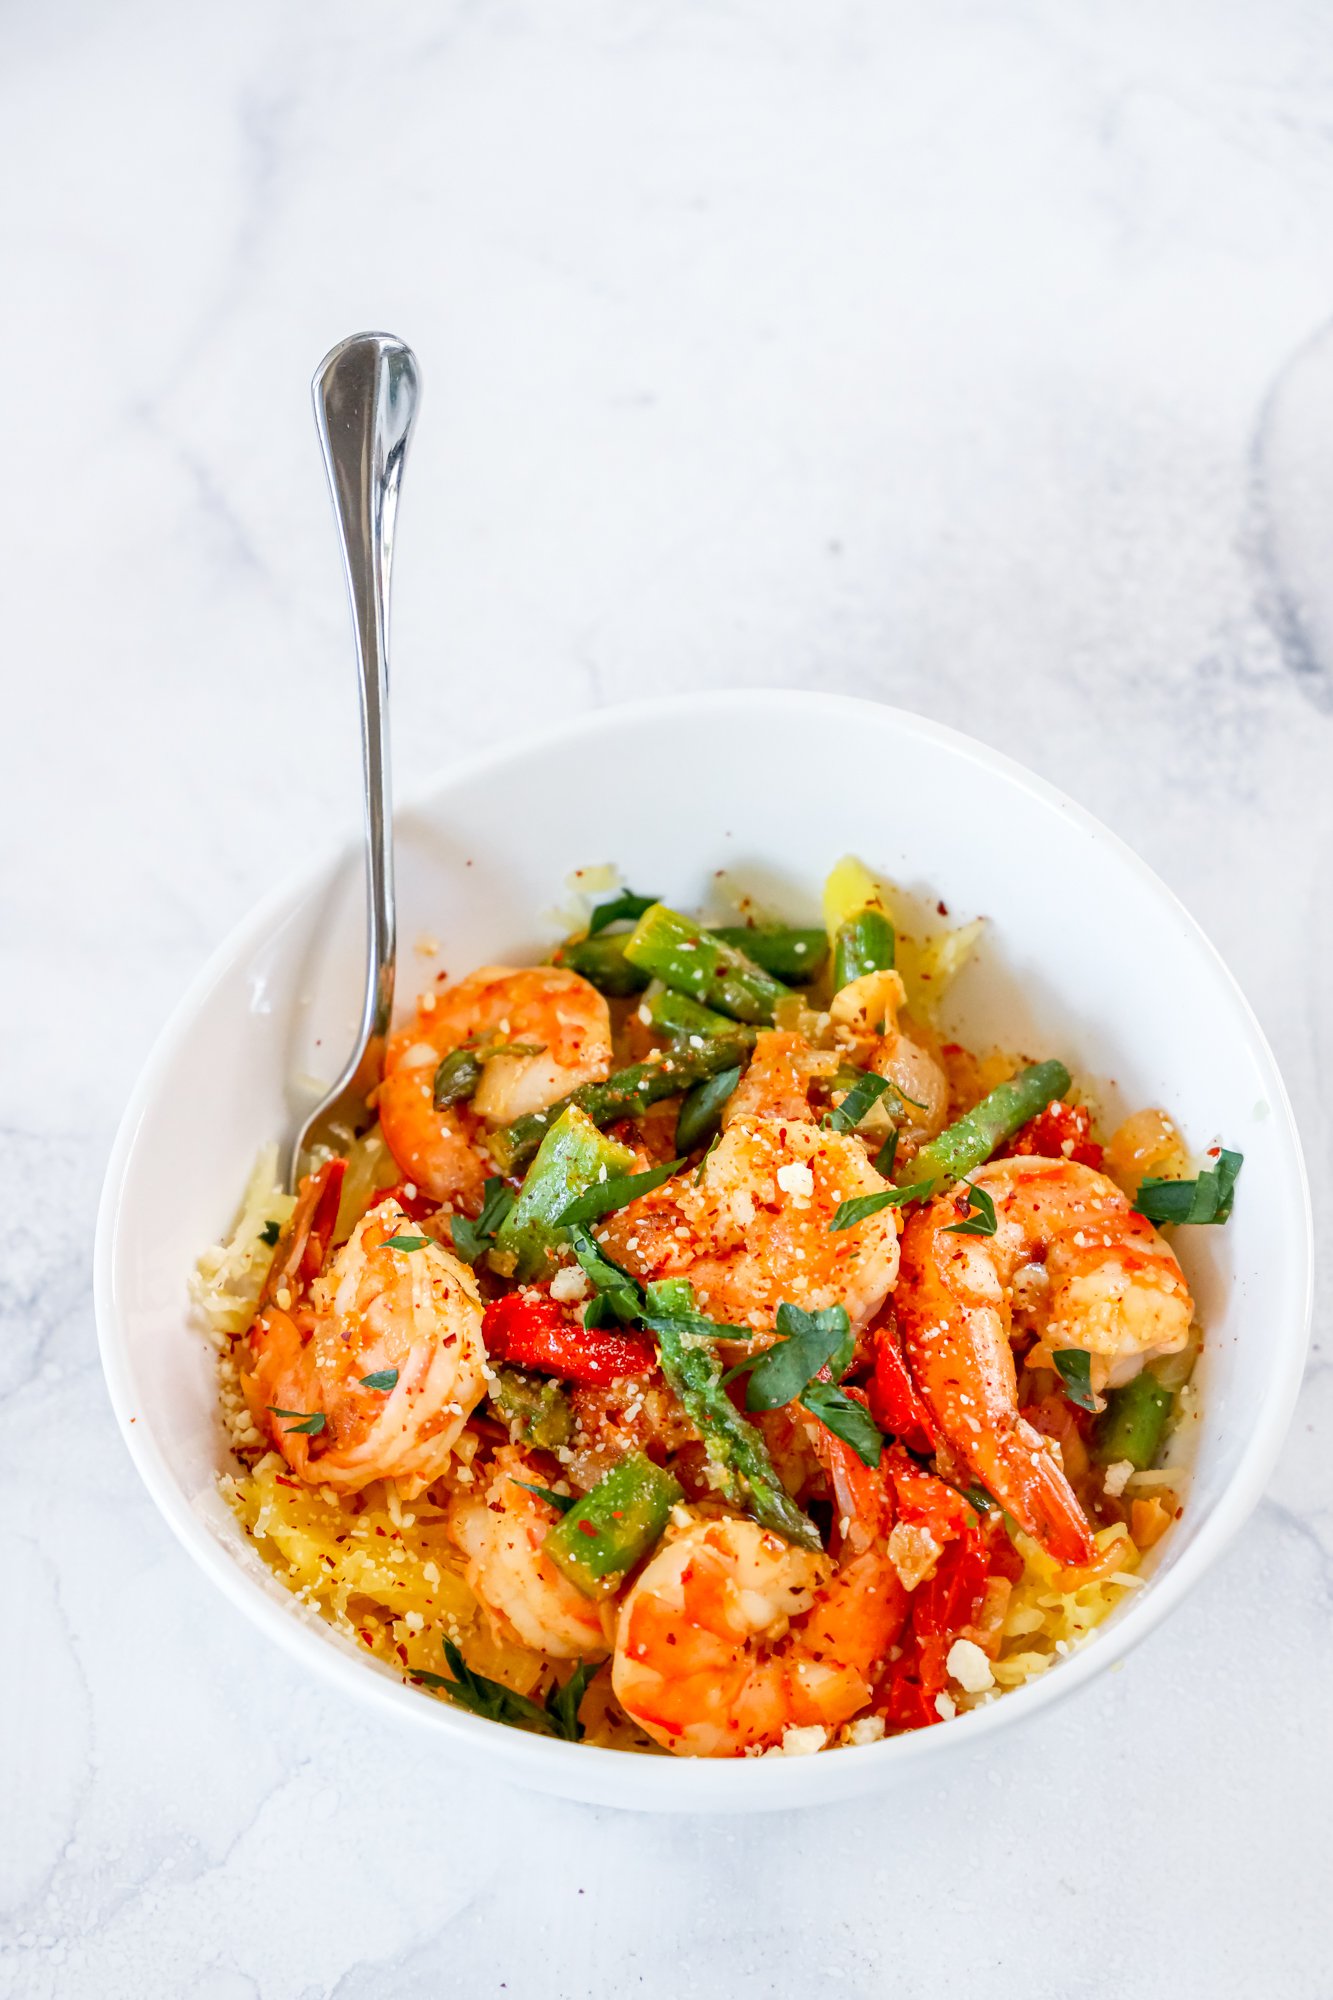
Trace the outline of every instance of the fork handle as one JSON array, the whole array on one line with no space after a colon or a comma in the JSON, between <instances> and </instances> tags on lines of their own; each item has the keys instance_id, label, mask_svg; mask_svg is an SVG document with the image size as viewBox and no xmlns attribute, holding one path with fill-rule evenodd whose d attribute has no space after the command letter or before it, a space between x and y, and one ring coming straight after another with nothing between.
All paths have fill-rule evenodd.
<instances>
[{"instance_id":1,"label":"fork handle","mask_svg":"<svg viewBox=\"0 0 1333 2000\"><path fill-rule=\"evenodd\" d=\"M415 356L403 342L383 333L354 334L334 347L317 370L312 385L315 414L331 491L351 603L359 678L365 806L367 906L367 954L364 1002L358 1044L330 1097L350 1085L369 1047L387 1033L393 1002L396 943L388 717L388 607L394 527L405 456L419 401L419 377Z\"/></svg>"}]
</instances>

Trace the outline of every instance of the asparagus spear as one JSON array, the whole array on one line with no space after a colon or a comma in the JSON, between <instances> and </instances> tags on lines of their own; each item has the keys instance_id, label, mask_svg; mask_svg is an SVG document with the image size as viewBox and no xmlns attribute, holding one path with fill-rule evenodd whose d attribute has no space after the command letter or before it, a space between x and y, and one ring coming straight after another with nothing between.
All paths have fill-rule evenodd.
<instances>
[{"instance_id":1,"label":"asparagus spear","mask_svg":"<svg viewBox=\"0 0 1333 2000\"><path fill-rule=\"evenodd\" d=\"M673 1049L659 1060L638 1064L615 1073L603 1083L585 1085L543 1111L530 1114L491 1135L490 1148L507 1172L527 1161L537 1150L550 1127L571 1104L577 1105L595 1125L604 1126L638 1114L655 1102L681 1094L700 1081L747 1060L749 1045L743 1036L735 1032L706 1040L701 1048Z\"/></svg>"},{"instance_id":2,"label":"asparagus spear","mask_svg":"<svg viewBox=\"0 0 1333 2000\"><path fill-rule=\"evenodd\" d=\"M864 974L893 968L895 961L895 932L891 921L883 911L867 906L844 921L837 930L834 946L833 983L835 992Z\"/></svg>"},{"instance_id":3,"label":"asparagus spear","mask_svg":"<svg viewBox=\"0 0 1333 2000\"><path fill-rule=\"evenodd\" d=\"M741 1075L740 1066L735 1066L719 1073L696 1085L683 1099L677 1121L675 1140L677 1152L685 1155L712 1138L719 1126L721 1110L739 1083Z\"/></svg>"},{"instance_id":4,"label":"asparagus spear","mask_svg":"<svg viewBox=\"0 0 1333 2000\"><path fill-rule=\"evenodd\" d=\"M433 1102L437 1110L469 1098L474 1094L484 1075L484 1066L475 1047L461 1047L450 1051L438 1065L433 1084Z\"/></svg>"},{"instance_id":5,"label":"asparagus spear","mask_svg":"<svg viewBox=\"0 0 1333 2000\"><path fill-rule=\"evenodd\" d=\"M693 1312L691 1289L685 1280L667 1280L648 1286L641 1320L658 1338L662 1371L704 1444L710 1459L726 1478L723 1491L732 1504L742 1507L760 1524L805 1547L818 1550L822 1547L817 1529L786 1492L773 1465L761 1433L737 1411L722 1385L722 1369L708 1334L702 1330L711 1324Z\"/></svg>"},{"instance_id":6,"label":"asparagus spear","mask_svg":"<svg viewBox=\"0 0 1333 2000\"><path fill-rule=\"evenodd\" d=\"M814 979L828 958L828 941L823 931L775 925L716 927L707 934L741 951L758 966L780 978L804 983ZM557 950L557 961L577 972L609 997L625 997L646 987L650 974L627 960L624 949L629 933L604 933L568 940Z\"/></svg>"},{"instance_id":7,"label":"asparagus spear","mask_svg":"<svg viewBox=\"0 0 1333 2000\"><path fill-rule=\"evenodd\" d=\"M940 1183L959 1179L983 1163L1024 1124L1069 1088L1070 1075L1062 1063L1052 1060L1030 1066L988 1094L977 1105L918 1151L905 1171L913 1184L929 1183L932 1193Z\"/></svg>"},{"instance_id":8,"label":"asparagus spear","mask_svg":"<svg viewBox=\"0 0 1333 2000\"><path fill-rule=\"evenodd\" d=\"M652 1025L675 1038L690 1040L695 1037L725 1034L752 1045L755 1032L683 994L667 989L652 996L646 1004Z\"/></svg>"},{"instance_id":9,"label":"asparagus spear","mask_svg":"<svg viewBox=\"0 0 1333 2000\"><path fill-rule=\"evenodd\" d=\"M624 955L625 935L606 934L572 940L562 945L556 955L560 963L580 974L601 992L611 997L623 997L640 990L648 984L649 975L629 962Z\"/></svg>"},{"instance_id":10,"label":"asparagus spear","mask_svg":"<svg viewBox=\"0 0 1333 2000\"><path fill-rule=\"evenodd\" d=\"M1094 1434L1094 1457L1105 1465L1128 1460L1140 1471L1150 1466L1157 1454L1174 1402L1174 1395L1146 1367L1128 1383L1108 1393L1106 1409L1098 1419Z\"/></svg>"},{"instance_id":11,"label":"asparagus spear","mask_svg":"<svg viewBox=\"0 0 1333 2000\"><path fill-rule=\"evenodd\" d=\"M691 1286L684 1280L664 1280L643 1289L633 1277L605 1255L593 1237L576 1225L568 1233L581 1268L623 1321L638 1321L657 1336L662 1373L701 1437L711 1461L721 1471L725 1496L762 1524L811 1549L822 1548L817 1529L784 1490L760 1432L738 1412L727 1394L714 1344L719 1338L750 1339L747 1329L720 1326L695 1310Z\"/></svg>"},{"instance_id":12,"label":"asparagus spear","mask_svg":"<svg viewBox=\"0 0 1333 2000\"><path fill-rule=\"evenodd\" d=\"M801 983L809 982L821 971L827 959L829 947L826 932L817 928L808 929L767 923L747 926L728 926L710 927L710 935L740 950L755 964L781 979Z\"/></svg>"},{"instance_id":13,"label":"asparagus spear","mask_svg":"<svg viewBox=\"0 0 1333 2000\"><path fill-rule=\"evenodd\" d=\"M681 1498L681 1489L673 1477L640 1452L634 1452L610 1469L599 1482L546 1533L541 1549L580 1591L593 1598L614 1592L628 1570L662 1537L672 1506Z\"/></svg>"},{"instance_id":14,"label":"asparagus spear","mask_svg":"<svg viewBox=\"0 0 1333 2000\"><path fill-rule=\"evenodd\" d=\"M514 1276L522 1284L546 1275L554 1262L551 1253L560 1236L556 1220L573 1199L598 1183L631 1173L636 1158L629 1149L604 1136L577 1105L570 1105L548 1130L528 1170L516 1202L500 1226L495 1239L496 1251L515 1255Z\"/></svg>"},{"instance_id":15,"label":"asparagus spear","mask_svg":"<svg viewBox=\"0 0 1333 2000\"><path fill-rule=\"evenodd\" d=\"M519 1425L522 1439L544 1449L554 1449L568 1443L573 1431L573 1410L564 1389L554 1378L526 1374L516 1369L501 1368L496 1371L490 1398L507 1423Z\"/></svg>"},{"instance_id":16,"label":"asparagus spear","mask_svg":"<svg viewBox=\"0 0 1333 2000\"><path fill-rule=\"evenodd\" d=\"M792 991L734 946L659 902L644 913L624 945L628 961L662 979L669 986L735 1019L754 1024L771 1024L777 1003Z\"/></svg>"}]
</instances>

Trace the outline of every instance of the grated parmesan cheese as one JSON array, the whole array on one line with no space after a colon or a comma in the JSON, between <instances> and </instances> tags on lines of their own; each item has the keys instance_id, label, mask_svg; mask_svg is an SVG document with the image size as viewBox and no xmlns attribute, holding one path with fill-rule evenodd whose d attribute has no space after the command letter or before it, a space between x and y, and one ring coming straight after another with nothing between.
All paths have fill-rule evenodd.
<instances>
[{"instance_id":1,"label":"grated parmesan cheese","mask_svg":"<svg viewBox=\"0 0 1333 2000\"><path fill-rule=\"evenodd\" d=\"M781 1744L773 1746L763 1754L769 1756L802 1756L816 1753L824 1748L828 1740L828 1731L822 1726L813 1724L806 1726L790 1725L784 1732Z\"/></svg>"},{"instance_id":2,"label":"grated parmesan cheese","mask_svg":"<svg viewBox=\"0 0 1333 2000\"><path fill-rule=\"evenodd\" d=\"M946 1669L950 1676L967 1694L982 1694L995 1684L989 1658L977 1642L959 1637L952 1646L946 1658Z\"/></svg>"},{"instance_id":3,"label":"grated parmesan cheese","mask_svg":"<svg viewBox=\"0 0 1333 2000\"><path fill-rule=\"evenodd\" d=\"M791 1161L779 1167L776 1173L776 1180L779 1187L799 1204L803 1200L808 1200L814 1191L814 1176L810 1165L803 1161Z\"/></svg>"}]
</instances>

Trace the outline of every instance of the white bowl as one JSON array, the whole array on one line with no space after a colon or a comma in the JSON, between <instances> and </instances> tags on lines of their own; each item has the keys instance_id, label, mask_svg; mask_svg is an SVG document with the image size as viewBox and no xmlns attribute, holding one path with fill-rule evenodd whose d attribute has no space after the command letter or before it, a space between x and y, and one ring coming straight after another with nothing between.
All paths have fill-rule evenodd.
<instances>
[{"instance_id":1,"label":"white bowl","mask_svg":"<svg viewBox=\"0 0 1333 2000\"><path fill-rule=\"evenodd\" d=\"M336 1069L354 1032L362 958L360 857L346 854L270 897L216 954L169 1022L133 1094L110 1161L97 1232L96 1303L104 1368L128 1447L166 1521L220 1589L293 1654L357 1698L505 1778L586 1801L644 1808L742 1810L821 1802L869 1791L1040 1711L1110 1665L1166 1615L1228 1543L1260 1495L1290 1417L1305 1354L1310 1306L1311 1224L1300 1145L1278 1070L1247 1004L1212 948L1174 898L1120 841L1051 787L969 739L900 711L843 698L772 692L681 697L600 712L459 766L398 823L402 1002L442 964L452 973L548 946L570 870L613 860L629 883L687 908L704 902L721 867L797 917L815 918L823 873L845 851L962 917L989 917L985 943L957 983L952 1015L981 1041L1054 1056L1106 1090L1112 1109L1164 1105L1197 1149L1223 1140L1246 1155L1233 1217L1226 1227L1184 1229L1177 1240L1206 1328L1193 1478L1184 1517L1164 1543L1150 1579L1085 1646L1040 1679L947 1726L813 1757L714 1762L638 1757L535 1737L469 1716L408 1686L301 1608L265 1569L215 1492L227 1456L217 1414L212 1347L190 1323L185 1284L197 1252L226 1229L259 1145L290 1128L289 1079ZM423 931L443 940L442 958L425 967L412 948Z\"/></svg>"}]
</instances>

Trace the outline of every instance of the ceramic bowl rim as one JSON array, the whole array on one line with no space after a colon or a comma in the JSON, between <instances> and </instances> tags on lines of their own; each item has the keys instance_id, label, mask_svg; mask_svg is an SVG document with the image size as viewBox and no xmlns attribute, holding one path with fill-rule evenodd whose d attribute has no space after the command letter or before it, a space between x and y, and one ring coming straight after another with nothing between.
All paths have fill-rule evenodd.
<instances>
[{"instance_id":1,"label":"ceramic bowl rim","mask_svg":"<svg viewBox=\"0 0 1333 2000\"><path fill-rule=\"evenodd\" d=\"M1312 1310L1313 1233L1308 1184L1297 1127L1281 1074L1252 1008L1223 959L1176 896L1124 841L1048 781L964 733L890 704L845 695L783 689L728 689L656 697L587 711L480 750L441 769L402 810L426 809L444 793L526 756L690 713L715 720L727 709L806 716L815 708L854 719L866 715L982 768L1064 816L1109 853L1139 895L1182 922L1209 966L1221 1009L1229 1009L1265 1079L1285 1161L1300 1198L1282 1254L1296 1257L1300 1310L1286 1326L1270 1329L1274 1370L1231 1479L1173 1566L1153 1579L1120 1619L1052 1670L944 1729L919 1731L822 1757L705 1761L639 1757L506 1729L430 1699L312 1631L294 1599L290 1609L274 1601L197 1515L147 1428L135 1425L132 1368L117 1301L116 1264L122 1197L138 1130L208 994L239 958L259 948L280 917L327 882L346 848L330 849L272 890L228 933L187 987L155 1040L134 1085L110 1152L98 1213L94 1257L94 1303L103 1370L121 1434L155 1504L178 1540L227 1597L298 1659L381 1712L409 1720L505 1778L559 1794L670 1809L744 1810L824 1800L889 1784L948 1753L978 1748L983 1738L1061 1700L1121 1659L1171 1613L1225 1550L1259 1499L1287 1431L1303 1372ZM860 1764L854 1786L822 1772L845 1755L876 1762Z\"/></svg>"}]
</instances>

